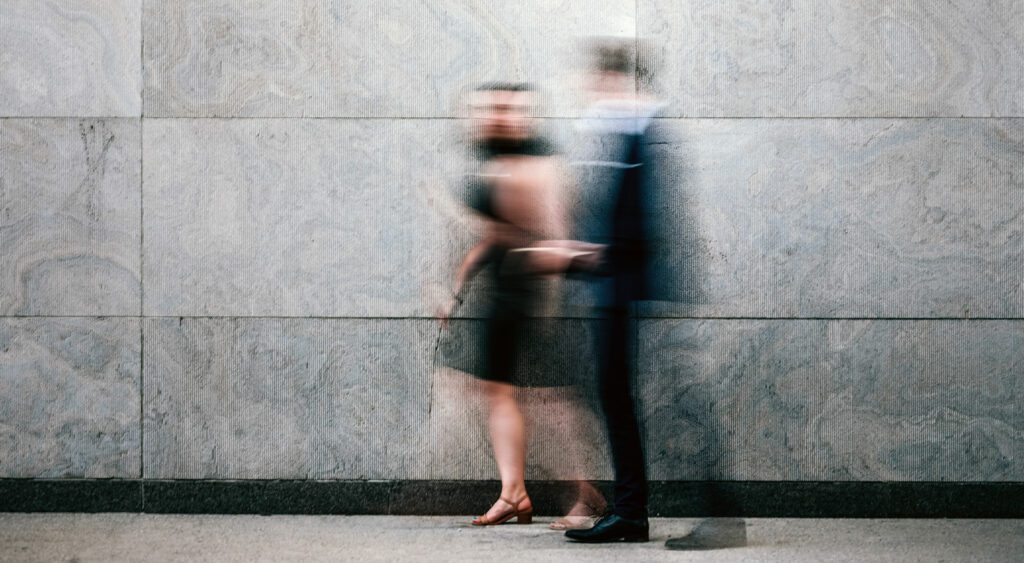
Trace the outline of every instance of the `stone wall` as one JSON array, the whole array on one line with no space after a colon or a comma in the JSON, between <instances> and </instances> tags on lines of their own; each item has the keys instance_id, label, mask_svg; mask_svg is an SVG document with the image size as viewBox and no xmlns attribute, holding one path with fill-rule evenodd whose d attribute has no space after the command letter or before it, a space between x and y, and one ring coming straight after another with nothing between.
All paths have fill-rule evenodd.
<instances>
[{"instance_id":1,"label":"stone wall","mask_svg":"<svg viewBox=\"0 0 1024 563\"><path fill-rule=\"evenodd\" d=\"M864 0L839 4L810 0L519 0L507 2L376 0L51 1L5 0L0 12L0 477L170 479L495 479L479 403L463 379L435 370L438 329L432 315L472 234L450 192L463 167L461 95L474 82L526 78L546 88L546 123L571 151L581 35L635 35L647 41L643 55L658 71L651 85L668 103L662 122L674 135L657 149L673 164L668 184L697 236L676 248L676 258L698 264L687 303L644 307L637 326L639 393L652 478L661 480L1024 481L1024 68L1024 4L1014 0ZM534 427L529 478L611 477L596 419L559 416L560 394L527 396ZM549 369L592 372L591 319L565 318L569 360L542 355Z\"/></svg>"}]
</instances>

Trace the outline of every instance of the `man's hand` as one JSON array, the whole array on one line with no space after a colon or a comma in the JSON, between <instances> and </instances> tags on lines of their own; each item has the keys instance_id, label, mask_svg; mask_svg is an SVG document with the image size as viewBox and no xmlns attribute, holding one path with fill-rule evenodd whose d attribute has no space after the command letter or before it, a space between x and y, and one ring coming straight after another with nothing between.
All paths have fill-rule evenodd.
<instances>
[{"instance_id":1,"label":"man's hand","mask_svg":"<svg viewBox=\"0 0 1024 563\"><path fill-rule=\"evenodd\" d=\"M538 256L538 262L549 268L557 268L558 273L572 271L593 271L599 269L602 263L607 246L603 245L573 240L544 240L536 243L535 247L546 249L543 257Z\"/></svg>"},{"instance_id":2,"label":"man's hand","mask_svg":"<svg viewBox=\"0 0 1024 563\"><path fill-rule=\"evenodd\" d=\"M589 252L582 253L575 256L572 260L568 268L568 272L594 272L601 269L604 259L604 253L601 249Z\"/></svg>"}]
</instances>

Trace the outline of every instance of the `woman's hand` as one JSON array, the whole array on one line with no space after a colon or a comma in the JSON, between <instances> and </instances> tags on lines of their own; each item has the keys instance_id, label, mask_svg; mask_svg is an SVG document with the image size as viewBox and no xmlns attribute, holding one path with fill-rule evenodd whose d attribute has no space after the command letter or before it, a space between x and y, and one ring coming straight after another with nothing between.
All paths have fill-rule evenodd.
<instances>
[{"instance_id":1,"label":"woman's hand","mask_svg":"<svg viewBox=\"0 0 1024 563\"><path fill-rule=\"evenodd\" d=\"M436 315L441 325L442 329L447 329L449 324L449 320L456 306L459 304L459 300L454 296L449 298L437 308Z\"/></svg>"}]
</instances>

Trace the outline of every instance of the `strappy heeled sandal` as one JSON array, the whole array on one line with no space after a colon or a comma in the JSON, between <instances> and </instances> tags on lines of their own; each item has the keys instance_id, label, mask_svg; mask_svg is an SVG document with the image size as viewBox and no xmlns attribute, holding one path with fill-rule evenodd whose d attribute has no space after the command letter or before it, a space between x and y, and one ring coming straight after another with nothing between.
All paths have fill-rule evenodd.
<instances>
[{"instance_id":1,"label":"strappy heeled sandal","mask_svg":"<svg viewBox=\"0 0 1024 563\"><path fill-rule=\"evenodd\" d=\"M477 517L471 523L475 526L486 526L503 524L515 517L518 524L531 524L533 511L532 504L525 510L520 510L520 505L525 501L529 500L528 496L525 496L518 501L514 503L503 497L498 499L511 507L510 511L501 514L494 518L488 518L486 514Z\"/></svg>"}]
</instances>

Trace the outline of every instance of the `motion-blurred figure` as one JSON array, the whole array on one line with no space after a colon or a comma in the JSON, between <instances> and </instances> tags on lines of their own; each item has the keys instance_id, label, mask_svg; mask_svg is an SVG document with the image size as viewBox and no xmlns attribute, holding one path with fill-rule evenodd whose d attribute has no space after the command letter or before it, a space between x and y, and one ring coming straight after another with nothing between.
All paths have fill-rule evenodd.
<instances>
[{"instance_id":1,"label":"motion-blurred figure","mask_svg":"<svg viewBox=\"0 0 1024 563\"><path fill-rule=\"evenodd\" d=\"M651 68L636 68L637 55L635 39L599 39L590 46L593 63L587 90L591 100L583 127L601 135L603 154L581 164L604 172L590 175L606 179L607 192L598 188L586 198L591 211L578 238L608 246L592 279L599 307L606 313L598 347L602 354L599 372L601 401L605 414L615 473L614 509L591 529L566 531L567 538L583 542L648 541L649 535L645 462L631 382L635 380L630 345L631 309L638 300L685 302L696 297L694 248L672 248L666 243L696 245L695 224L683 198L665 181L679 178L668 171L677 164L658 160L654 146L668 142L666 133L655 118L662 104L643 91ZM668 550L699 550L741 546L746 544L745 522L740 518L719 517L702 520L688 535L665 541ZM715 516L736 514L737 508L732 498L709 480L702 495L709 512ZM714 424L704 420L709 432L702 438L714 442ZM664 208L669 205L673 208L670 215Z\"/></svg>"},{"instance_id":2,"label":"motion-blurred figure","mask_svg":"<svg viewBox=\"0 0 1024 563\"><path fill-rule=\"evenodd\" d=\"M469 187L467 205L485 220L485 232L477 244L470 249L456 272L453 297L437 314L445 327L463 287L482 266L489 265L492 275L485 326L481 344L483 360L469 366L452 366L477 376L488 400L490 436L502 484L500 497L486 513L472 521L477 526L500 524L515 518L518 523L531 523L533 507L525 486L526 424L515 395L517 368L527 322L542 297L542 279L565 272L569 267L590 267L586 260L593 260L597 247L565 241L565 226L560 199L560 165L551 144L536 133L532 113L537 94L526 84L496 83L478 87L471 101L471 121L473 144L481 165Z\"/></svg>"},{"instance_id":3,"label":"motion-blurred figure","mask_svg":"<svg viewBox=\"0 0 1024 563\"><path fill-rule=\"evenodd\" d=\"M648 151L648 128L661 104L637 92L634 70L636 55L633 40L606 39L595 43L592 48L593 64L586 87L591 102L583 122L585 127L602 136L601 148L606 152L583 164L600 169L608 190L602 194L591 194L586 203L596 209L582 235L587 241L606 245L601 265L594 270L593 284L603 319L596 348L599 352L599 393L606 421L615 478L614 508L590 529L566 531L567 538L582 542L649 541L649 527L647 517L648 495L645 462L631 382L634 378L631 357L631 309L636 301L647 299L651 250L652 181L658 173L656 163Z\"/></svg>"}]
</instances>

